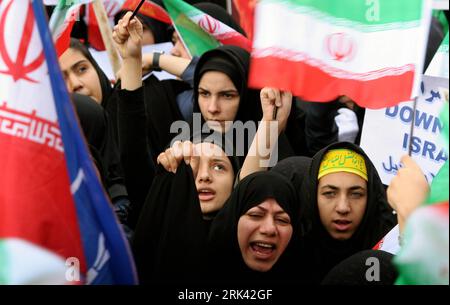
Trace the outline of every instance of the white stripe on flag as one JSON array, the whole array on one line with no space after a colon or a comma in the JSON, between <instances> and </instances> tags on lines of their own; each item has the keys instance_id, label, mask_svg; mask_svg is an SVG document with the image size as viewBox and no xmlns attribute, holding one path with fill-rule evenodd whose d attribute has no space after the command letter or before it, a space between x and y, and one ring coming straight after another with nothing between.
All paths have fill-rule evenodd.
<instances>
[{"instance_id":1,"label":"white stripe on flag","mask_svg":"<svg viewBox=\"0 0 450 305\"><path fill-rule=\"evenodd\" d=\"M71 194L74 195L78 190L84 178L84 173L82 169L80 168L75 179L71 185L70 187L71 191Z\"/></svg>"},{"instance_id":2,"label":"white stripe on flag","mask_svg":"<svg viewBox=\"0 0 450 305\"><path fill-rule=\"evenodd\" d=\"M275 3L270 3L257 6L256 15L257 20L272 20L272 22L258 22L260 28L256 33L253 46L255 50L275 47L292 51L296 53L303 53L323 61L326 65L352 73L362 73L379 70L388 67L402 67L409 64L419 62L418 58L419 50L424 45L419 42L423 37L423 27L417 27L405 29L394 29L375 32L361 32L352 28L331 24L308 15L297 14L286 7ZM352 53L346 61L337 61L330 50L330 44L336 39L342 39L338 43L345 43L352 48ZM338 37L333 34L342 35Z\"/></svg>"}]
</instances>

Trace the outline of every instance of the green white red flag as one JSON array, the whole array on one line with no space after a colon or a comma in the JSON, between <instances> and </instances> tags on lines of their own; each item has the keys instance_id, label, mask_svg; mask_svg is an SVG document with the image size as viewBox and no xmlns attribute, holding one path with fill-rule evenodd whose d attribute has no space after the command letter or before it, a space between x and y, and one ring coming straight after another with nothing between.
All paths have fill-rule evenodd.
<instances>
[{"instance_id":1,"label":"green white red flag","mask_svg":"<svg viewBox=\"0 0 450 305\"><path fill-rule=\"evenodd\" d=\"M70 36L74 23L78 20L80 13L80 9L82 5L90 2L93 0L60 0L55 8L49 21L49 26L52 33L57 53L58 56L62 55L69 46L70 42Z\"/></svg>"},{"instance_id":2,"label":"green white red flag","mask_svg":"<svg viewBox=\"0 0 450 305\"><path fill-rule=\"evenodd\" d=\"M252 41L253 37L254 17L254 11L256 4L257 0L233 0L234 6L238 13L239 21L240 25L244 30L246 33L248 38ZM233 10L233 14L234 16L234 12Z\"/></svg>"},{"instance_id":3,"label":"green white red flag","mask_svg":"<svg viewBox=\"0 0 450 305\"><path fill-rule=\"evenodd\" d=\"M136 284L136 275L130 249L109 201L96 172L59 67L43 6L41 0L1 0L0 8L0 169L0 284Z\"/></svg>"},{"instance_id":4,"label":"green white red flag","mask_svg":"<svg viewBox=\"0 0 450 305\"><path fill-rule=\"evenodd\" d=\"M227 45L234 45L245 49L250 52L251 50L251 41L244 36L227 25L209 15L181 0L163 0L163 1L176 29L189 52L193 56L199 56L209 50L216 48L222 44Z\"/></svg>"},{"instance_id":5,"label":"green white red flag","mask_svg":"<svg viewBox=\"0 0 450 305\"><path fill-rule=\"evenodd\" d=\"M89 4L86 11L87 11L86 15L84 19L87 25L88 37L89 44L95 49L100 51L105 49L97 19L95 15L93 5ZM106 11L111 28L114 26L114 16L122 10L128 10L133 11L139 4L140 0L102 0ZM171 25L171 20L167 13L163 8L152 1L146 0L139 10L139 14L144 15Z\"/></svg>"},{"instance_id":6,"label":"green white red flag","mask_svg":"<svg viewBox=\"0 0 450 305\"><path fill-rule=\"evenodd\" d=\"M152 1L145 1L139 10L139 14L146 15L144 16L150 17L163 22L167 24L171 24L172 23L170 18L166 11L160 6ZM140 2L140 0L126 0L123 4L121 10L128 10L133 11L137 7Z\"/></svg>"},{"instance_id":7,"label":"green white red flag","mask_svg":"<svg viewBox=\"0 0 450 305\"><path fill-rule=\"evenodd\" d=\"M337 1L327 0L261 0L257 2L255 13L255 28L249 85L258 88L269 86L292 91L294 95L310 101L325 102L330 101L341 95L346 95L362 106L369 108L379 108L392 106L402 101L406 101L417 95L420 83L431 15L431 3L427 0L390 0L368 1L346 0Z\"/></svg>"}]
</instances>

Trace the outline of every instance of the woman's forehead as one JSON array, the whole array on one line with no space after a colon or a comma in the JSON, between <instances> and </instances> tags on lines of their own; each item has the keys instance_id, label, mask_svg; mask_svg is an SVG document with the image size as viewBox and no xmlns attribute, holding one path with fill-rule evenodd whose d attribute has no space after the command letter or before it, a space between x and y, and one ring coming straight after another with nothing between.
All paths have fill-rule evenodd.
<instances>
[{"instance_id":1,"label":"woman's forehead","mask_svg":"<svg viewBox=\"0 0 450 305\"><path fill-rule=\"evenodd\" d=\"M277 200L271 197L268 197L260 203L253 207L253 209L259 209L272 212L275 213L285 213L284 209L283 209L277 201Z\"/></svg>"},{"instance_id":2,"label":"woman's forehead","mask_svg":"<svg viewBox=\"0 0 450 305\"><path fill-rule=\"evenodd\" d=\"M89 61L84 54L80 51L76 49L72 48L68 48L59 58L60 65L63 70L69 68L76 63L81 61L84 60Z\"/></svg>"},{"instance_id":3,"label":"woman's forehead","mask_svg":"<svg viewBox=\"0 0 450 305\"><path fill-rule=\"evenodd\" d=\"M206 72L201 76L199 84L201 86L206 84L210 85L214 85L214 87L228 87L232 86L234 90L235 89L236 89L230 77L225 73L221 71L217 70L211 70Z\"/></svg>"},{"instance_id":4,"label":"woman's forehead","mask_svg":"<svg viewBox=\"0 0 450 305\"><path fill-rule=\"evenodd\" d=\"M201 142L203 143L199 143L195 144L196 154L197 152L199 156L203 158L213 158L224 159L228 160L227 156L223 150L219 145L208 142Z\"/></svg>"}]
</instances>

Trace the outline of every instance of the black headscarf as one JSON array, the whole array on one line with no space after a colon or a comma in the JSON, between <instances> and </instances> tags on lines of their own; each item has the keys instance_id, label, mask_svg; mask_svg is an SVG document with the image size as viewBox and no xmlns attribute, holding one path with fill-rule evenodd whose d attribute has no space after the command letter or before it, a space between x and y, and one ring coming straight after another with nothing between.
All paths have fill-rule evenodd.
<instances>
[{"instance_id":1,"label":"black headscarf","mask_svg":"<svg viewBox=\"0 0 450 305\"><path fill-rule=\"evenodd\" d=\"M208 242L211 274L210 278L218 282L237 283L253 283L258 282L267 283L280 282L289 280L290 275L287 271L292 267L288 264L292 259L290 251L291 246L291 242L297 238L294 230L289 244L272 269L266 272L260 272L254 271L247 266L242 257L238 243L237 228L240 217L246 213L251 208L256 206L269 198L275 199L280 206L290 217L294 229L298 220L298 202L295 190L291 184L286 178L279 174L274 172L258 172L248 176L241 181L223 207L214 219L212 223L208 239Z\"/></svg>"},{"instance_id":2,"label":"black headscarf","mask_svg":"<svg viewBox=\"0 0 450 305\"><path fill-rule=\"evenodd\" d=\"M132 246L140 281L142 284L168 282L203 282L209 280L204 277L207 257L206 242L211 220L204 219L201 209L194 177L191 168L182 161L177 169L176 175L166 171L159 165L157 173L145 202L136 228ZM233 167L235 176L240 165L234 156L228 156Z\"/></svg>"},{"instance_id":3,"label":"black headscarf","mask_svg":"<svg viewBox=\"0 0 450 305\"><path fill-rule=\"evenodd\" d=\"M107 114L103 108L89 96L73 93L71 96L83 131L90 148L91 154L94 158L103 180L105 188L108 192L112 201L122 196L127 196L127 192L124 184L122 167L121 169L119 154L116 142L113 135L113 131L111 123Z\"/></svg>"},{"instance_id":4,"label":"black headscarf","mask_svg":"<svg viewBox=\"0 0 450 305\"><path fill-rule=\"evenodd\" d=\"M157 157L170 142L175 135L170 132L171 124L176 121L186 121L179 108L177 101L177 97L187 91L194 90L194 94L197 89L192 89L191 85L182 81L176 80L167 80L159 81L153 74L144 80L145 100L148 119L148 133L151 146L153 160L155 161ZM210 15L238 31L243 31L230 16L226 11L214 4L209 3L195 4L195 6ZM246 51L235 50L232 61L239 67L241 77L246 85L250 56ZM262 115L259 104L259 93L256 91L247 103L251 104L250 100L254 99L257 103L255 109L248 107L248 109L241 112L254 113L256 114L252 117L259 121ZM193 101L189 101L194 104L194 112L200 112L198 107L195 108L197 97L195 97ZM221 51L229 53L232 51Z\"/></svg>"},{"instance_id":5,"label":"black headscarf","mask_svg":"<svg viewBox=\"0 0 450 305\"><path fill-rule=\"evenodd\" d=\"M307 232L302 241L304 247L301 251L300 255L306 254L310 256L306 259L302 260L308 263L304 268L311 268L310 273L315 279L310 279L318 284L328 271L341 261L355 253L363 250L370 249L396 225L396 217L392 214L392 210L388 203L384 187L378 174L372 162L361 148L352 143L346 142L338 142L330 145L318 152L312 159L308 174L305 178L302 189L303 202L309 206L305 208L306 217L304 217L302 227L307 228ZM333 239L322 225L320 218L317 202L318 173L323 157L330 150L339 148L348 149L356 152L364 158L367 170L367 203L365 212L362 220L358 228L349 240L341 241Z\"/></svg>"},{"instance_id":6,"label":"black headscarf","mask_svg":"<svg viewBox=\"0 0 450 305\"><path fill-rule=\"evenodd\" d=\"M155 44L160 43L171 41L171 37L169 34L169 25L163 22L145 15L138 13L136 15L141 22L146 27L152 32L155 42ZM120 19L125 15L128 10L123 10L125 11L120 11L115 15L114 19L114 23L117 24Z\"/></svg>"},{"instance_id":7,"label":"black headscarf","mask_svg":"<svg viewBox=\"0 0 450 305\"><path fill-rule=\"evenodd\" d=\"M232 81L239 93L240 97L240 102L237 114L234 120L244 122L251 121L258 122L262 116L262 110L260 105L259 90L255 90L247 88L250 57L250 54L245 50L236 46L224 45L203 54L200 59L196 67L194 75L194 113L200 113L200 108L198 102L198 89L201 77L208 71L217 71L225 73Z\"/></svg>"},{"instance_id":8,"label":"black headscarf","mask_svg":"<svg viewBox=\"0 0 450 305\"><path fill-rule=\"evenodd\" d=\"M385 285L394 285L398 275L397 271L393 263L394 256L390 253L380 250L364 250L353 255L345 259L333 268L325 277L321 284L324 285L346 285L350 286ZM368 269L373 268L373 271Z\"/></svg>"},{"instance_id":9,"label":"black headscarf","mask_svg":"<svg viewBox=\"0 0 450 305\"><path fill-rule=\"evenodd\" d=\"M280 174L287 178L292 184L295 188L297 192L297 198L299 199L304 198L303 189L299 186L302 186L307 175L311 162L311 158L302 156L298 156L294 157L290 157L283 160L276 164L271 170ZM310 207L306 204L302 202L299 202L300 207L299 207L301 211L297 231L302 235L308 229L303 227L307 222L304 218L310 215L305 211Z\"/></svg>"},{"instance_id":10,"label":"black headscarf","mask_svg":"<svg viewBox=\"0 0 450 305\"><path fill-rule=\"evenodd\" d=\"M235 46L225 45L209 51L202 55L196 67L194 75L194 99L193 114L201 113L198 101L198 89L201 77L208 71L217 71L225 73L232 81L239 93L240 97L239 107L234 120L244 123L251 121L257 127L258 122L262 117L262 112L259 95L259 90L248 89L247 84L249 67L250 55L246 50ZM234 142L235 147L242 147L243 151L239 151L242 164L253 139L246 133L244 139L237 138L232 128L225 135ZM206 122L201 114L201 121L202 125ZM193 130L194 134L199 130ZM192 125L192 130L196 126Z\"/></svg>"},{"instance_id":11,"label":"black headscarf","mask_svg":"<svg viewBox=\"0 0 450 305\"><path fill-rule=\"evenodd\" d=\"M83 54L93 66L97 73L99 78L102 94L102 99L101 103L102 107L107 108L108 101L113 93L113 89L110 81L106 75L95 60L86 46L81 43L78 39L71 38L70 43L70 48L77 50Z\"/></svg>"}]
</instances>

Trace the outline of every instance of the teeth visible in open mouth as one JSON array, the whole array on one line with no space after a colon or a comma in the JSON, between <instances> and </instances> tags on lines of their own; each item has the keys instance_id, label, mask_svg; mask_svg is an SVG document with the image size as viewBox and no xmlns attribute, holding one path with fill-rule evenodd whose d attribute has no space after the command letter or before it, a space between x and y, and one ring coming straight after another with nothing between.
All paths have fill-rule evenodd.
<instances>
[{"instance_id":1,"label":"teeth visible in open mouth","mask_svg":"<svg viewBox=\"0 0 450 305\"><path fill-rule=\"evenodd\" d=\"M271 249L274 248L274 245L265 243L258 242L254 244L257 245L257 246Z\"/></svg>"}]
</instances>

